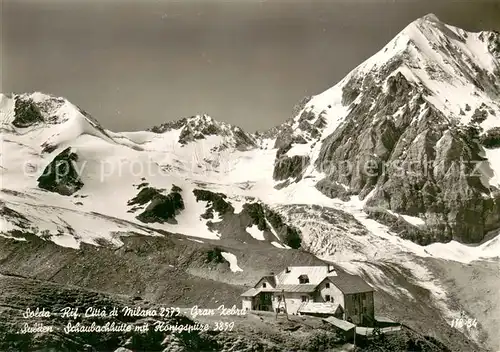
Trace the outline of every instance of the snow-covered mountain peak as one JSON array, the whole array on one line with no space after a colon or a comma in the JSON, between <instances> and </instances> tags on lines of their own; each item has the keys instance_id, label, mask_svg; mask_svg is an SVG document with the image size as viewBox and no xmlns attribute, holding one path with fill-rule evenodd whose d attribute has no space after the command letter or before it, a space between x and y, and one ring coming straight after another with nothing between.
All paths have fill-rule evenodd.
<instances>
[{"instance_id":1,"label":"snow-covered mountain peak","mask_svg":"<svg viewBox=\"0 0 500 352\"><path fill-rule=\"evenodd\" d=\"M239 149L250 149L256 147L255 138L249 134L245 133L240 127L231 125L231 124L215 120L209 114L201 114L183 118L175 121L170 121L157 126L152 127L149 131L159 134L164 134L168 132L179 132L178 141L182 146L197 140L204 140L210 137L218 137L221 141L222 148L229 147L233 147Z\"/></svg>"},{"instance_id":2,"label":"snow-covered mountain peak","mask_svg":"<svg viewBox=\"0 0 500 352\"><path fill-rule=\"evenodd\" d=\"M0 94L0 112L1 120L3 125L13 124L16 128L24 128L31 127L42 124L49 125L62 124L73 119L86 119L97 128L102 129L101 124L87 112L82 109L65 98L39 92L15 94Z\"/></svg>"},{"instance_id":3,"label":"snow-covered mountain peak","mask_svg":"<svg viewBox=\"0 0 500 352\"><path fill-rule=\"evenodd\" d=\"M437 165L449 165L466 160L482 161L481 172L475 188L471 192L465 182L461 188L452 189L441 179L426 181L436 189L442 189L449 193L475 194L480 201L485 194L491 193L494 198L500 183L499 150L496 146L500 127L500 63L497 56L498 34L494 32L472 33L443 23L432 14L413 21L376 54L357 67L335 86L303 102L295 117L273 130L272 141L265 144L277 148L273 176L278 188L295 188L304 183L312 184L327 197L348 199L353 195L373 200L370 204L382 203L396 213L419 217L427 211L425 207L414 208L415 199L422 199L422 193L408 195L408 189L420 189L423 183L402 178L396 173L389 175L392 165L399 163L405 165L421 164L438 173ZM450 226L449 235L464 241L478 241L466 235L469 224L451 227L445 220L441 220L443 226ZM415 172L415 180L425 179L426 175L423 167ZM473 233L482 233L489 223L481 228ZM423 204L428 200L419 200Z\"/></svg>"},{"instance_id":4,"label":"snow-covered mountain peak","mask_svg":"<svg viewBox=\"0 0 500 352\"><path fill-rule=\"evenodd\" d=\"M399 95L397 86L407 88L399 89L400 93L412 87L412 96L398 98L407 100L406 108L412 108L416 104L420 104L422 112L431 106L450 118L466 124L472 121L477 109L487 109L492 117L484 120L482 125L485 129L496 127L500 113L500 33L486 31L474 33L443 23L433 14L429 14L410 23L377 53L355 68L335 86L302 102L292 118L280 126L260 135L271 140L266 145L278 148L291 143L297 145L287 155L302 155L310 151L314 144L330 135L343 121L350 111L361 103L370 105L374 115L378 114L376 99L391 99ZM402 117L403 110L399 110L393 117Z\"/></svg>"},{"instance_id":5,"label":"snow-covered mountain peak","mask_svg":"<svg viewBox=\"0 0 500 352\"><path fill-rule=\"evenodd\" d=\"M485 31L473 33L442 22L433 14L429 14L414 21L407 26L376 54L358 67L359 74L364 74L368 72L377 70L386 65L396 61L401 65L417 68L428 63L437 64L450 73L450 67L464 71L474 64L478 67L473 67L477 72L479 68L492 75L500 70L498 62L498 53L500 46L498 39L498 33Z\"/></svg>"},{"instance_id":6,"label":"snow-covered mountain peak","mask_svg":"<svg viewBox=\"0 0 500 352\"><path fill-rule=\"evenodd\" d=\"M157 133L164 133L173 130L181 129L185 127L201 131L206 128L211 126L216 129L225 130L231 125L221 122L217 121L207 114L200 114L191 116L172 121L168 121L159 125L153 127L148 130Z\"/></svg>"},{"instance_id":7,"label":"snow-covered mountain peak","mask_svg":"<svg viewBox=\"0 0 500 352\"><path fill-rule=\"evenodd\" d=\"M64 98L37 92L32 93L16 94L9 95L0 94L0 118L3 129L15 134L30 136L29 138L37 141L44 152L50 152L79 137L84 134L92 135L110 142L114 142L105 129L88 113Z\"/></svg>"}]
</instances>

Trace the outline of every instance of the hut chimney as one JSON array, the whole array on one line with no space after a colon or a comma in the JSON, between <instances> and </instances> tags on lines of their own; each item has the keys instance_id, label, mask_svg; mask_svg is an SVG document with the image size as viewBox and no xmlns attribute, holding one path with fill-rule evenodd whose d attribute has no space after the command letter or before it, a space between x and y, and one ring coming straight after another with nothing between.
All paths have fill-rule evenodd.
<instances>
[{"instance_id":1,"label":"hut chimney","mask_svg":"<svg viewBox=\"0 0 500 352\"><path fill-rule=\"evenodd\" d=\"M335 268L334 268L333 264L328 264L328 273L330 273L335 272Z\"/></svg>"}]
</instances>

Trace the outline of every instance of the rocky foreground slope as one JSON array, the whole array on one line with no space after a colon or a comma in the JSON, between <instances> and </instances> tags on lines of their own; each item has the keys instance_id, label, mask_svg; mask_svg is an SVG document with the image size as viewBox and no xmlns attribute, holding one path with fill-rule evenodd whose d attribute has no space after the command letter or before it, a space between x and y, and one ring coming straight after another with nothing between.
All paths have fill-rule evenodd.
<instances>
[{"instance_id":1,"label":"rocky foreground slope","mask_svg":"<svg viewBox=\"0 0 500 352\"><path fill-rule=\"evenodd\" d=\"M1 273L132 296L139 294L154 302L213 305L217 299L237 304L239 294L261 276L299 261L313 264L322 259L335 262L340 269L361 275L377 289L375 308L425 335L432 335L454 351L493 350L500 344L496 332L500 306L493 296L467 290L463 281L474 281L475 269L489 267L482 273L488 290L495 289L499 247L500 130L500 35L494 32L470 33L441 22L431 14L410 24L378 53L359 66L334 87L297 105L292 118L269 131L251 134L202 114L137 132L113 132L105 129L88 113L64 99L40 93L0 95L0 118L2 122L1 178ZM475 329L452 327L450 322L464 312L481 320ZM458 262L473 268L465 280L455 268ZM479 298L485 303L477 312L470 304ZM164 280L172 280L173 285L162 287ZM195 282L202 282L202 290L195 289ZM113 276L111 268L116 268L121 275Z\"/></svg>"},{"instance_id":2,"label":"rocky foreground slope","mask_svg":"<svg viewBox=\"0 0 500 352\"><path fill-rule=\"evenodd\" d=\"M0 275L0 286L4 294L0 297L0 310L4 316L9 318L0 320L0 349L5 352L30 351L103 351L126 352L134 351L163 352L221 352L239 351L244 352L261 351L287 352L292 350L301 352L332 351L346 351L349 347L341 336L331 331L327 325L318 318L293 316L288 320L276 320L273 314L268 312L254 313L239 317L217 317L203 316L192 319L187 312L161 317L130 317L127 312L139 309L153 309L157 307L137 297L134 299L40 281L20 277ZM381 337L358 350L365 352L382 349L389 351L403 350L409 348L416 350L433 352L450 350L434 338L422 335L409 328L405 328L399 335L388 338ZM26 327L25 306L40 306L40 311L51 312L64 309L68 304L84 312L91 305L96 316L71 319L55 316L51 318L43 317L32 318ZM92 323L129 331L92 333L82 331L67 333L71 329L92 327ZM109 311L111 306L119 312L116 317L99 317L97 312ZM207 326L212 327L221 323L231 327L220 331L205 330ZM189 331L178 331L170 330L166 327L191 326L195 329ZM23 330L43 328L52 330L46 333L30 332L19 334Z\"/></svg>"}]
</instances>

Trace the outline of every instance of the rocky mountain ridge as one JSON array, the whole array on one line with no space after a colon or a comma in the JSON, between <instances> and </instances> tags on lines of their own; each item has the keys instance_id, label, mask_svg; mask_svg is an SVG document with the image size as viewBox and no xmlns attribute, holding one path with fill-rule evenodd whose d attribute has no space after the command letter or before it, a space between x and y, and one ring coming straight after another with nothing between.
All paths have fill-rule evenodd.
<instances>
[{"instance_id":1,"label":"rocky mountain ridge","mask_svg":"<svg viewBox=\"0 0 500 352\"><path fill-rule=\"evenodd\" d=\"M180 130L178 142L183 145L196 140L204 139L210 136L221 136L225 138L225 142L221 148L233 147L239 150L247 150L256 147L256 142L252 135L247 134L239 127L215 120L207 114L203 114L180 119L180 120L164 123L158 126L155 126L148 130L157 133L163 133L174 130Z\"/></svg>"},{"instance_id":2,"label":"rocky mountain ridge","mask_svg":"<svg viewBox=\"0 0 500 352\"><path fill-rule=\"evenodd\" d=\"M280 148L276 155L274 179L278 181L287 180L281 187L315 174L324 174L316 183L316 188L329 197L347 199L354 195L367 199L367 207L385 209L392 212L422 219L425 223L425 229L415 229L419 236L404 235L422 244L453 239L467 243L479 243L488 232L500 228L499 182L489 182L498 172L495 158L499 156L497 146L500 106L500 64L498 52L500 37L496 32L471 33L442 23L433 14L414 21L377 54L355 69L335 87L309 100L294 120L295 125L286 124L279 131L275 146ZM334 118L338 121L324 133L320 133ZM457 91L463 96L452 96Z\"/></svg>"}]
</instances>

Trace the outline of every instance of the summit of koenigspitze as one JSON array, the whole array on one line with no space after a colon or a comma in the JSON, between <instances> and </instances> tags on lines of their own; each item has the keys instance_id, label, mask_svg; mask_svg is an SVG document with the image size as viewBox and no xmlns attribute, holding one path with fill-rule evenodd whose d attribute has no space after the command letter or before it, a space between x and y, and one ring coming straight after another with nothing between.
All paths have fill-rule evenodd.
<instances>
[{"instance_id":1,"label":"summit of koenigspitze","mask_svg":"<svg viewBox=\"0 0 500 352\"><path fill-rule=\"evenodd\" d=\"M312 254L336 263L344 270L360 275L377 288L382 308L422 331L435 331L456 350L465 350L464 335L481 345L484 341L470 331L456 332L446 324L472 294L463 286L439 280L441 270L478 265L498 257L500 165L498 130L500 126L498 33L490 32L471 33L441 22L431 14L411 23L383 48L330 89L301 101L289 119L269 131L252 134L203 114L168 122L144 131L114 132L103 128L92 116L65 99L40 93L1 95L0 106L2 125L2 233L5 268L26 276L26 267L16 268L13 261L22 255L24 263L35 263L30 253L47 253L51 266L42 274L66 282L84 282L90 288L122 289L131 294L134 289L98 279L104 275L114 277L110 270L120 263L130 272L139 290L152 299L180 297L153 283L168 269L163 260L183 272L177 277L188 280L202 277L213 292L236 292L250 281L295 260L313 261ZM495 310L494 302L488 302L490 309L475 312L485 323L483 329L495 338L488 322ZM221 252L233 254L242 272L232 272ZM64 162L72 165L69 179L53 173ZM154 271L142 276L130 263L143 267L154 265ZM39 187L39 181L45 170L49 170L49 186ZM96 249L113 248L112 263ZM79 259L85 273L72 268L71 260ZM84 257L73 253L92 253L92 263ZM458 303L449 301L447 294L456 294ZM86 278L89 272L96 276L95 282ZM196 299L200 295L186 289Z\"/></svg>"},{"instance_id":2,"label":"summit of koenigspitze","mask_svg":"<svg viewBox=\"0 0 500 352\"><path fill-rule=\"evenodd\" d=\"M499 41L498 33L491 32L470 33L441 22L432 14L412 22L379 52L356 68L334 87L310 99L292 122L279 131L275 145L278 149L274 176L277 181L285 180L280 187L305 179L328 197L347 199L355 194L366 200L366 209L378 218L394 218L389 222L398 222L394 216L379 213L378 209L385 208L395 213L424 220L426 229L410 227L408 238L421 244L454 239L464 242L478 242L490 231L499 227L499 219L496 207L500 182L498 175L498 149L484 144L485 136L495 134L500 124L499 84L500 66L496 51Z\"/></svg>"}]
</instances>

